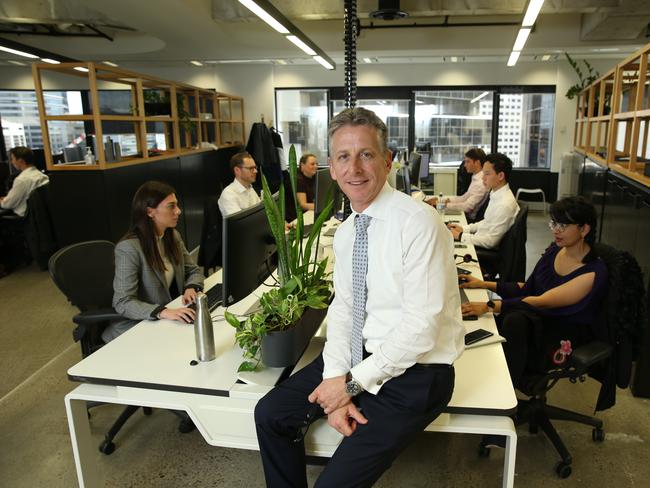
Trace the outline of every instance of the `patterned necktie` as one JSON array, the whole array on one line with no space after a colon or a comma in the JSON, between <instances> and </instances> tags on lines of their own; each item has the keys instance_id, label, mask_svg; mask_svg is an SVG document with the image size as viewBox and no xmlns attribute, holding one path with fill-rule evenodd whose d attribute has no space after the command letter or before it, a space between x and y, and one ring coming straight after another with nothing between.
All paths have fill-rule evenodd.
<instances>
[{"instance_id":1,"label":"patterned necktie","mask_svg":"<svg viewBox=\"0 0 650 488\"><path fill-rule=\"evenodd\" d=\"M355 217L355 239L353 247L352 262L353 306L353 319L351 339L351 366L353 367L363 360L363 344L362 331L365 320L365 312L367 296L366 280L368 259L368 241L367 228L371 219L370 215L358 214Z\"/></svg>"}]
</instances>

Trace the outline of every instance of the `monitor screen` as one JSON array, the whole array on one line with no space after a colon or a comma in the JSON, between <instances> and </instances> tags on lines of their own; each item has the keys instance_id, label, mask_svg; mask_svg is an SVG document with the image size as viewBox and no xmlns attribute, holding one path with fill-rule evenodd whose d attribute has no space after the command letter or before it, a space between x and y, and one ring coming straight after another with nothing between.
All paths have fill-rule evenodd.
<instances>
[{"instance_id":1,"label":"monitor screen","mask_svg":"<svg viewBox=\"0 0 650 488\"><path fill-rule=\"evenodd\" d=\"M251 294L275 270L276 264L275 256L276 247L263 204L263 201L254 206L231 215L223 219L222 251L223 303L227 306L239 301ZM278 193L272 197L277 201Z\"/></svg>"},{"instance_id":2,"label":"monitor screen","mask_svg":"<svg viewBox=\"0 0 650 488\"><path fill-rule=\"evenodd\" d=\"M421 154L420 173L420 177L421 179L430 177L429 176L429 171L430 153L426 152Z\"/></svg>"},{"instance_id":3,"label":"monitor screen","mask_svg":"<svg viewBox=\"0 0 650 488\"><path fill-rule=\"evenodd\" d=\"M316 190L314 202L314 220L316 220L327 204L327 198L330 193L330 191L333 192L334 202L332 213L335 213L341 202L340 195L340 191L337 183L332 179L329 168L325 168L323 169L319 169L316 176Z\"/></svg>"},{"instance_id":4,"label":"monitor screen","mask_svg":"<svg viewBox=\"0 0 650 488\"><path fill-rule=\"evenodd\" d=\"M415 186L419 186L420 173L421 163L421 154L414 152L412 152L409 158L409 164L410 180L411 184Z\"/></svg>"},{"instance_id":5,"label":"monitor screen","mask_svg":"<svg viewBox=\"0 0 650 488\"><path fill-rule=\"evenodd\" d=\"M409 167L405 165L401 167L397 173L396 178L396 189L408 195L412 194L411 193L411 185L410 180Z\"/></svg>"}]
</instances>

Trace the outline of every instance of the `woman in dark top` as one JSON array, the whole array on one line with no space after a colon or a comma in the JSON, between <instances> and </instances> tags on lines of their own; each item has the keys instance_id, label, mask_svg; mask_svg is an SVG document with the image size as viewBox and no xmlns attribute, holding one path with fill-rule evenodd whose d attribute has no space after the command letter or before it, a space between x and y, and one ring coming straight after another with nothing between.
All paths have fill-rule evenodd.
<instances>
[{"instance_id":1,"label":"woman in dark top","mask_svg":"<svg viewBox=\"0 0 650 488\"><path fill-rule=\"evenodd\" d=\"M500 334L506 338L503 348L513 383L517 388L525 371L543 371L552 366L564 363L574 348L591 340L590 326L594 321L605 293L607 284L607 269L603 261L597 257L593 248L596 230L596 213L594 207L581 197L568 197L554 203L550 208L551 220L548 225L553 233L554 241L546 250L525 283L505 283L485 282L472 277L460 277L463 288L485 288L497 293L503 299L488 303L470 302L462 305L462 315L478 315L491 311L498 313L497 322Z\"/></svg>"},{"instance_id":2,"label":"woman in dark top","mask_svg":"<svg viewBox=\"0 0 650 488\"><path fill-rule=\"evenodd\" d=\"M298 202L303 211L314 210L314 201L316 180L314 177L318 170L318 163L315 155L309 153L307 154L303 154L300 160L297 182L297 189L296 194Z\"/></svg>"}]
</instances>

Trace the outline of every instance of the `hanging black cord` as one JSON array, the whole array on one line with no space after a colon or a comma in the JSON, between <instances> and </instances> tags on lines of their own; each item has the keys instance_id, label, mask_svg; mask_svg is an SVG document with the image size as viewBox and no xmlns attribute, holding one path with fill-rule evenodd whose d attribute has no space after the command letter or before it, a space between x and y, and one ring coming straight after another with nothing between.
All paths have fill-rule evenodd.
<instances>
[{"instance_id":1,"label":"hanging black cord","mask_svg":"<svg viewBox=\"0 0 650 488\"><path fill-rule=\"evenodd\" d=\"M359 32L359 21L357 15L357 4L356 0L344 0L344 35L345 57L345 84L344 88L345 104L346 108L355 108L357 100L357 55L356 42ZM349 199L344 194L343 203L343 216L345 220L351 213L351 209Z\"/></svg>"}]
</instances>

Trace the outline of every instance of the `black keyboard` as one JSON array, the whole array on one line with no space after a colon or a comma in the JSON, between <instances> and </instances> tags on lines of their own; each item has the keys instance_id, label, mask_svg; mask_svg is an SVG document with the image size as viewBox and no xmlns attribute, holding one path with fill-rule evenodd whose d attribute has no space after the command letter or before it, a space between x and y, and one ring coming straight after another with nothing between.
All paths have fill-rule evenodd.
<instances>
[{"instance_id":1,"label":"black keyboard","mask_svg":"<svg viewBox=\"0 0 650 488\"><path fill-rule=\"evenodd\" d=\"M222 284L216 284L208 290L204 292L207 297L209 311L213 312L212 311L222 304ZM196 310L196 304L192 303L187 307Z\"/></svg>"}]
</instances>

